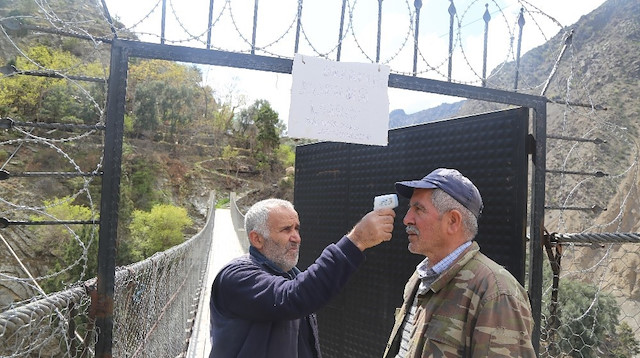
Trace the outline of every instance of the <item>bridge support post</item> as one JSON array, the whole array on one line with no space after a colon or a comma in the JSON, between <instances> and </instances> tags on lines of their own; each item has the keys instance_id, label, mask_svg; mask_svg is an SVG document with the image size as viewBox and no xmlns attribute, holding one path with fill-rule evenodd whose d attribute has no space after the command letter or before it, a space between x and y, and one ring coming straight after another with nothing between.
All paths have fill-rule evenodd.
<instances>
[{"instance_id":1,"label":"bridge support post","mask_svg":"<svg viewBox=\"0 0 640 358\"><path fill-rule=\"evenodd\" d=\"M120 184L124 120L125 100L128 65L128 54L124 47L120 46L120 40L115 39L112 44L110 66L109 84L107 95L106 121L101 199L99 239L98 250L98 266L96 299L91 301L91 313L95 318L95 323L98 333L95 356L103 358L112 357L115 271L118 213L120 194L119 188Z\"/></svg>"}]
</instances>

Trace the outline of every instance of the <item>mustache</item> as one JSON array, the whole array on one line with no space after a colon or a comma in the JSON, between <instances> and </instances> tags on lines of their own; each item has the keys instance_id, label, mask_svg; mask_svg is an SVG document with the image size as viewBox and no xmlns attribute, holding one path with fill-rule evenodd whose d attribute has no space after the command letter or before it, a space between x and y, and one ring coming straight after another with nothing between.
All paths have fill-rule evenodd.
<instances>
[{"instance_id":1,"label":"mustache","mask_svg":"<svg viewBox=\"0 0 640 358\"><path fill-rule=\"evenodd\" d=\"M264 236L265 240L276 245L276 246L283 247L287 250L292 249L300 249L301 243L292 242L288 242L283 246L276 243L272 238L268 236Z\"/></svg>"},{"instance_id":2,"label":"mustache","mask_svg":"<svg viewBox=\"0 0 640 358\"><path fill-rule=\"evenodd\" d=\"M411 225L407 225L409 226L406 226L405 230L407 234L412 234L419 235L420 233L419 229L415 226Z\"/></svg>"}]
</instances>

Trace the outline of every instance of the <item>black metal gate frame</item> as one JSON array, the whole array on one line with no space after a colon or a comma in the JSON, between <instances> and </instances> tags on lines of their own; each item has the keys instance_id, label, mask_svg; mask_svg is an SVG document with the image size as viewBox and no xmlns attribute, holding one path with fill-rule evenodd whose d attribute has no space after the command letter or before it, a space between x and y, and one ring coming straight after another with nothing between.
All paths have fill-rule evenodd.
<instances>
[{"instance_id":1,"label":"black metal gate frame","mask_svg":"<svg viewBox=\"0 0 640 358\"><path fill-rule=\"evenodd\" d=\"M112 43L107 104L104 156L104 173L102 181L98 259L97 301L92 304L95 313L98 338L95 351L97 357L111 357L112 343L116 248L125 102L129 57L166 60L291 74L293 63L291 59L255 55L142 42L119 39L114 39ZM529 292L535 325L532 337L535 350L539 351L542 284L542 263L543 257L542 244L544 220L546 154L546 105L548 101L545 97L403 75L389 74L388 87L445 95L525 107L532 109L533 139L531 191L529 266Z\"/></svg>"}]
</instances>

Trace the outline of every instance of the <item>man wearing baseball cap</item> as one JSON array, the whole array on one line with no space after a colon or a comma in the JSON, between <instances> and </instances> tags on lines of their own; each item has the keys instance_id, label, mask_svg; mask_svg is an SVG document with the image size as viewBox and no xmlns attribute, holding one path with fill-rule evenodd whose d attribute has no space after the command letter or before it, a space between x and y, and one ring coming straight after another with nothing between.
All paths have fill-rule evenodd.
<instances>
[{"instance_id":1,"label":"man wearing baseball cap","mask_svg":"<svg viewBox=\"0 0 640 358\"><path fill-rule=\"evenodd\" d=\"M408 251L425 256L405 286L403 306L396 311L395 323L384 354L385 358L448 356L455 357L536 357L531 340L533 325L530 303L526 291L508 271L480 252L478 244L473 240L478 230L478 219L482 213L483 203L479 191L471 181L455 169L438 168L419 180L395 182L396 190L400 195L410 199L409 208L403 220L409 240Z\"/></svg>"}]
</instances>

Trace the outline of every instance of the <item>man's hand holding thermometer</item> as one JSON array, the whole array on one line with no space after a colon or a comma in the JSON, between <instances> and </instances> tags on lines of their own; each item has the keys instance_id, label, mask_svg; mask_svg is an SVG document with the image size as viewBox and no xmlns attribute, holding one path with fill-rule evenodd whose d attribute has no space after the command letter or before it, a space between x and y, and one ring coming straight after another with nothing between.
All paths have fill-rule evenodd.
<instances>
[{"instance_id":1,"label":"man's hand holding thermometer","mask_svg":"<svg viewBox=\"0 0 640 358\"><path fill-rule=\"evenodd\" d=\"M374 199L374 210L377 210L383 208L388 208L392 209L398 206L398 198L396 194L386 194L388 195L384 195L376 196Z\"/></svg>"},{"instance_id":2,"label":"man's hand holding thermometer","mask_svg":"<svg viewBox=\"0 0 640 358\"><path fill-rule=\"evenodd\" d=\"M398 207L398 199L396 194L389 194L374 197L374 210L370 212L361 219L347 235L347 236L361 251L379 244L383 241L387 241L391 240L395 215L393 208Z\"/></svg>"}]
</instances>

